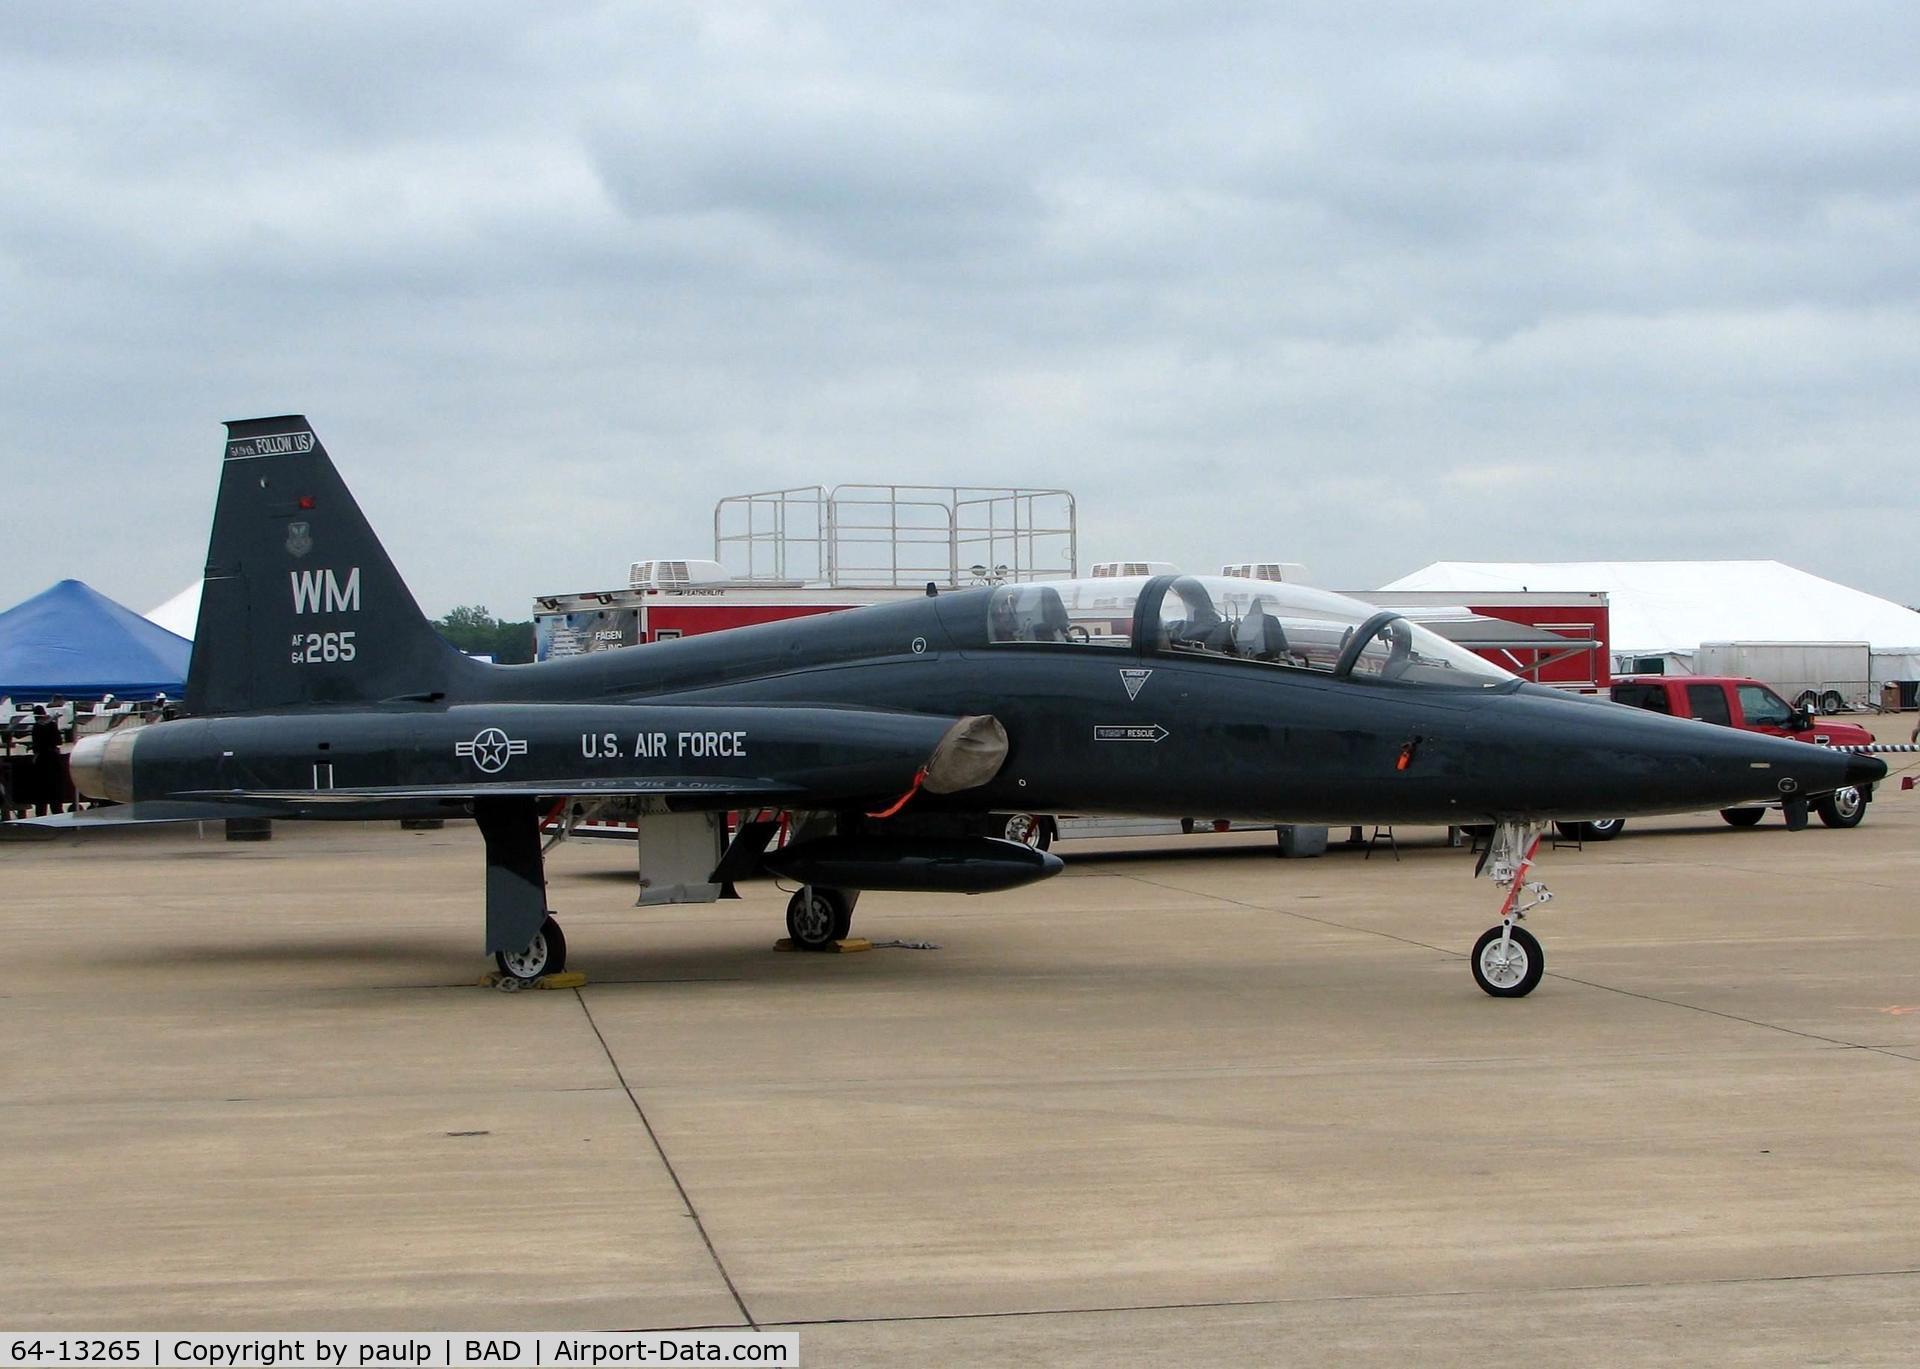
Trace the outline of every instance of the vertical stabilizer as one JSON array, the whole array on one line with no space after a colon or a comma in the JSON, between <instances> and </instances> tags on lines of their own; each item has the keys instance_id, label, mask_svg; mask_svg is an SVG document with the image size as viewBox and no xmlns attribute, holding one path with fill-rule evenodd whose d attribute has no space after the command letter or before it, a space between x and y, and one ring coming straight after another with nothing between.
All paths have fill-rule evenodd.
<instances>
[{"instance_id":1,"label":"vertical stabilizer","mask_svg":"<svg viewBox=\"0 0 1920 1369\"><path fill-rule=\"evenodd\" d=\"M447 693L459 682L487 669L450 646L425 619L304 416L284 416L230 422L187 687L187 709L196 715L221 714L312 704L361 703L402 696Z\"/></svg>"}]
</instances>

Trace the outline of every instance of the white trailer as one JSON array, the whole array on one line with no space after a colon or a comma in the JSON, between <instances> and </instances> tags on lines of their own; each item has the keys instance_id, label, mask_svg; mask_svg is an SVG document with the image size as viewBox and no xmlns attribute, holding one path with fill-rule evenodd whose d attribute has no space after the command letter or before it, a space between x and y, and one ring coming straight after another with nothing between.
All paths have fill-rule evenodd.
<instances>
[{"instance_id":1,"label":"white trailer","mask_svg":"<svg viewBox=\"0 0 1920 1369\"><path fill-rule=\"evenodd\" d=\"M1742 677L1762 681L1802 710L1832 713L1872 697L1874 691L1871 644L1863 641L1845 642L1728 641L1702 643L1695 658L1694 673L1704 676Z\"/></svg>"}]
</instances>

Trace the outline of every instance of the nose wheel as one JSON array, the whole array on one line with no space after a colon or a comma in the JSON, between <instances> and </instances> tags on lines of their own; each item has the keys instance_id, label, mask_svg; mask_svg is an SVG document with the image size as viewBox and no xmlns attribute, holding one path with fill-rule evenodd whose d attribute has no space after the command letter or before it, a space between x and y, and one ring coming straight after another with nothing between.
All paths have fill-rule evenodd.
<instances>
[{"instance_id":1,"label":"nose wheel","mask_svg":"<svg viewBox=\"0 0 1920 1369\"><path fill-rule=\"evenodd\" d=\"M1470 965L1476 983L1490 996L1515 998L1525 996L1537 986L1544 972L1544 954L1537 939L1524 928L1504 924L1489 929L1480 936L1473 949Z\"/></svg>"}]
</instances>

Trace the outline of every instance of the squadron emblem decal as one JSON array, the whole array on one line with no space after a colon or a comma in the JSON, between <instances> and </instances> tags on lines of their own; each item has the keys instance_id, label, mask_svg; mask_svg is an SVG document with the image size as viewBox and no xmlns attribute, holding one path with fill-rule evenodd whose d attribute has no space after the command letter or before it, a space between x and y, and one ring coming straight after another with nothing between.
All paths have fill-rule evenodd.
<instances>
[{"instance_id":1,"label":"squadron emblem decal","mask_svg":"<svg viewBox=\"0 0 1920 1369\"><path fill-rule=\"evenodd\" d=\"M1152 669L1124 668L1119 672L1130 702L1136 699L1140 691L1152 673Z\"/></svg>"},{"instance_id":2,"label":"squadron emblem decal","mask_svg":"<svg viewBox=\"0 0 1920 1369\"><path fill-rule=\"evenodd\" d=\"M305 557L311 550L313 546L309 522L298 521L289 523L285 547L289 554L296 558Z\"/></svg>"},{"instance_id":3,"label":"squadron emblem decal","mask_svg":"<svg viewBox=\"0 0 1920 1369\"><path fill-rule=\"evenodd\" d=\"M526 740L511 739L499 728L491 727L482 730L470 741L455 743L455 755L471 758L480 771L491 774L504 770L512 757L528 754L529 744Z\"/></svg>"}]
</instances>

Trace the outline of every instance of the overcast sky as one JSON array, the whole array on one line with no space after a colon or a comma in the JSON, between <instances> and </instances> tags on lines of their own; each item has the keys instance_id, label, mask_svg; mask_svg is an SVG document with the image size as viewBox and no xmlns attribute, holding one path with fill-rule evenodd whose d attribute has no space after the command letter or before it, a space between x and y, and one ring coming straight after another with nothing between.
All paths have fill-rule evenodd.
<instances>
[{"instance_id":1,"label":"overcast sky","mask_svg":"<svg viewBox=\"0 0 1920 1369\"><path fill-rule=\"evenodd\" d=\"M1920 415L1920 9L1910 4L1483 4L535 5L466 0L454 5L10 5L0 21L0 459L6 511L0 606L70 575L145 611L200 573L226 418L306 412L429 612L476 600L518 618L536 592L614 585L641 555L708 555L715 499L768 486L865 481L1063 485L1079 495L1082 560L1151 556L1199 569L1258 556L1307 562L1322 585L1372 587L1436 559L1777 558L1910 604L1920 600L1915 431Z\"/></svg>"}]
</instances>

